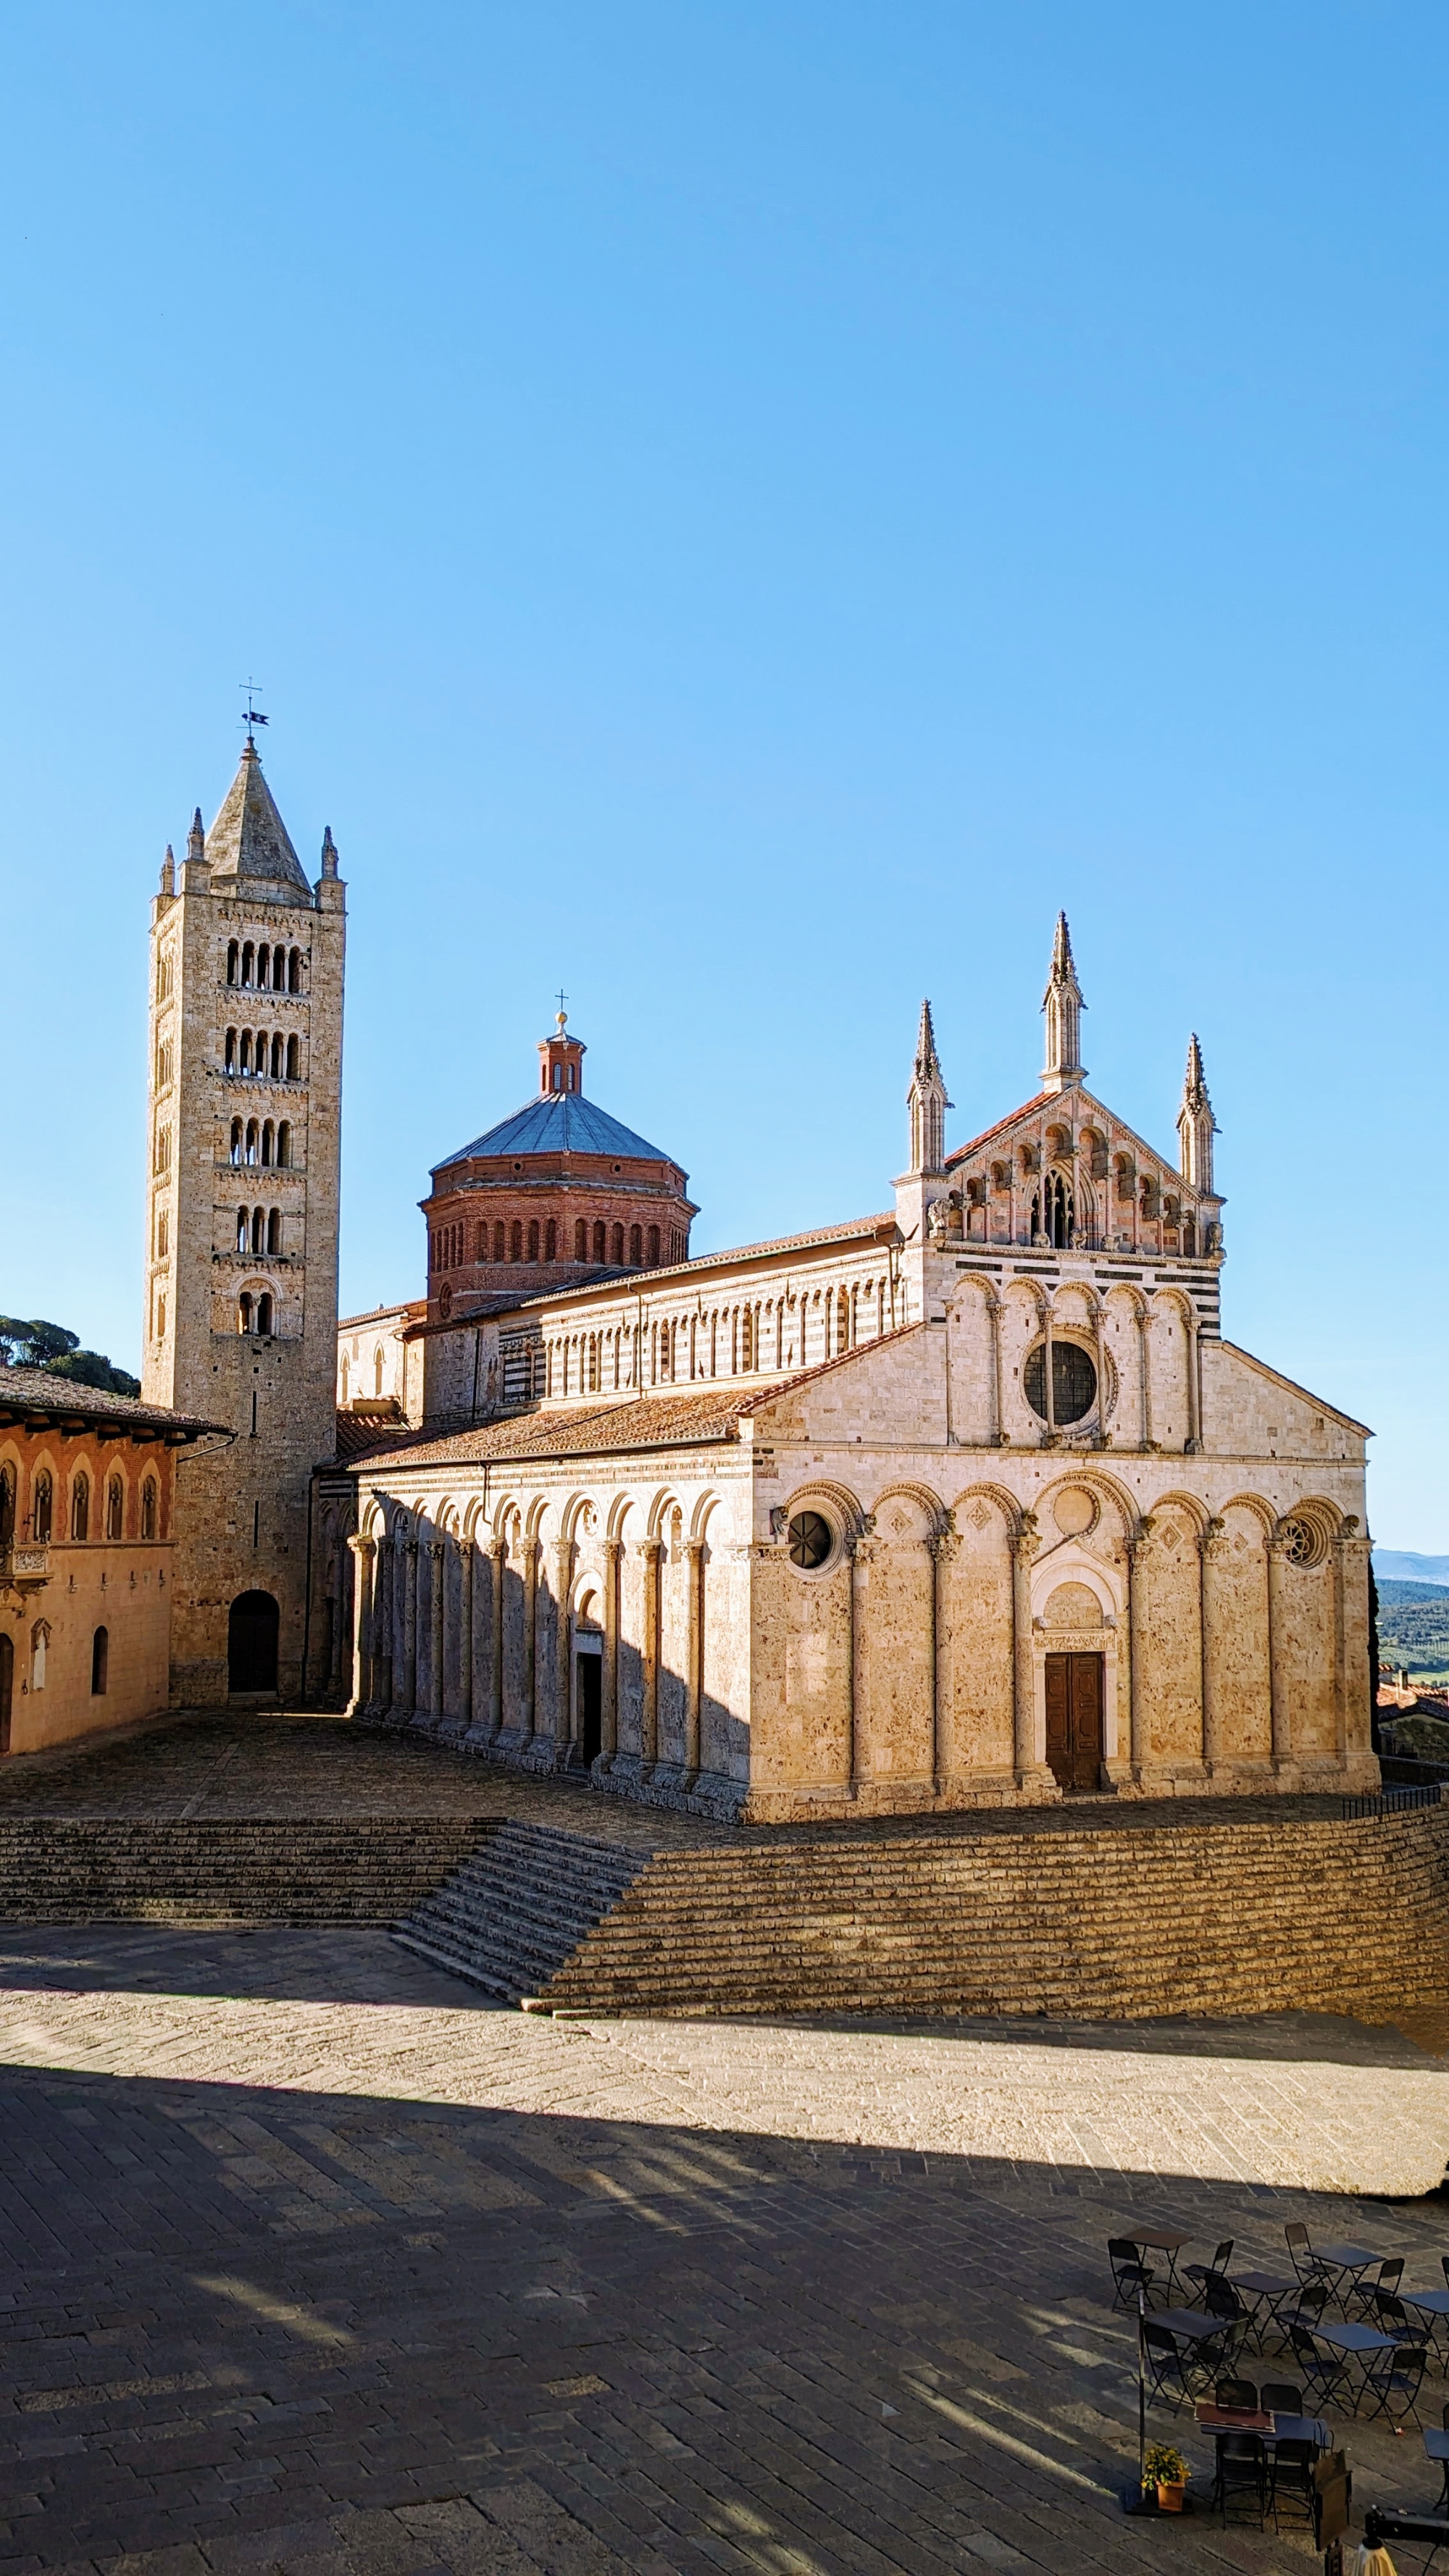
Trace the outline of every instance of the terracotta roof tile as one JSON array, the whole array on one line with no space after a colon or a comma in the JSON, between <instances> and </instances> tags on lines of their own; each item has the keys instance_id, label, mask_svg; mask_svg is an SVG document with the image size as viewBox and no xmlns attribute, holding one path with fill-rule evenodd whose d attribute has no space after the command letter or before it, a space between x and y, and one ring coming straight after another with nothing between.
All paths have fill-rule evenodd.
<instances>
[{"instance_id":1,"label":"terracotta roof tile","mask_svg":"<svg viewBox=\"0 0 1449 2576\"><path fill-rule=\"evenodd\" d=\"M128 1431L153 1430L158 1437L170 1436L189 1440L226 1428L205 1419L91 1387L48 1371L21 1367L0 1367L0 1419L18 1420L30 1414L63 1417L97 1426L114 1423Z\"/></svg>"}]
</instances>

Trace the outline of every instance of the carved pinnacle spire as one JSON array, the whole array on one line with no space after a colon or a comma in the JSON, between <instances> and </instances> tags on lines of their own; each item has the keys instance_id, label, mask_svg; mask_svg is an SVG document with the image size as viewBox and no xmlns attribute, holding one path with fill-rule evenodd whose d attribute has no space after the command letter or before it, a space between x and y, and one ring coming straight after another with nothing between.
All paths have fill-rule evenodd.
<instances>
[{"instance_id":1,"label":"carved pinnacle spire","mask_svg":"<svg viewBox=\"0 0 1449 2576\"><path fill-rule=\"evenodd\" d=\"M1046 1060L1041 1078L1043 1090L1056 1093L1080 1087L1086 1075L1080 1059L1080 1014L1085 1007L1076 973L1066 912L1058 914L1053 946L1051 969L1042 1007L1047 1019Z\"/></svg>"},{"instance_id":2,"label":"carved pinnacle spire","mask_svg":"<svg viewBox=\"0 0 1449 2576\"><path fill-rule=\"evenodd\" d=\"M329 824L324 829L321 857L321 871L323 879L336 879L338 872L338 856Z\"/></svg>"},{"instance_id":3,"label":"carved pinnacle spire","mask_svg":"<svg viewBox=\"0 0 1449 2576\"><path fill-rule=\"evenodd\" d=\"M160 873L160 891L163 896L173 896L175 889L175 865L172 847L168 842Z\"/></svg>"},{"instance_id":4,"label":"carved pinnacle spire","mask_svg":"<svg viewBox=\"0 0 1449 2576\"><path fill-rule=\"evenodd\" d=\"M195 808L192 824L188 836L188 861L201 861L205 854L205 836L200 807Z\"/></svg>"},{"instance_id":5,"label":"carved pinnacle spire","mask_svg":"<svg viewBox=\"0 0 1449 2576\"><path fill-rule=\"evenodd\" d=\"M938 1055L929 1000L922 1004L912 1079L906 1098L910 1116L910 1173L938 1173L944 1169L945 1155L944 1118L950 1104Z\"/></svg>"},{"instance_id":6,"label":"carved pinnacle spire","mask_svg":"<svg viewBox=\"0 0 1449 2576\"><path fill-rule=\"evenodd\" d=\"M1180 1144L1180 1168L1183 1178L1195 1189L1206 1194L1213 1194L1213 1137L1218 1131L1205 1078L1198 1036L1194 1032L1189 1042L1182 1100L1177 1121Z\"/></svg>"}]
</instances>

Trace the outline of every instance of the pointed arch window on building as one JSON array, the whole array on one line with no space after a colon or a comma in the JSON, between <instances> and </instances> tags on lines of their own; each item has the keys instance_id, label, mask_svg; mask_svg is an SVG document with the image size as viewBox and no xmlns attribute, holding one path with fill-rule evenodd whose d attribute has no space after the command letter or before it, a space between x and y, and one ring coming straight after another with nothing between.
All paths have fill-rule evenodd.
<instances>
[{"instance_id":1,"label":"pointed arch window on building","mask_svg":"<svg viewBox=\"0 0 1449 2576\"><path fill-rule=\"evenodd\" d=\"M106 1536L108 1541L118 1541L124 1536L124 1489L121 1477L114 1473L108 1481L106 1511Z\"/></svg>"},{"instance_id":2,"label":"pointed arch window on building","mask_svg":"<svg viewBox=\"0 0 1449 2576\"><path fill-rule=\"evenodd\" d=\"M558 1230L556 1220L552 1219L547 1221L545 1234L544 1257L550 1263L555 1261L557 1257Z\"/></svg>"},{"instance_id":3,"label":"pointed arch window on building","mask_svg":"<svg viewBox=\"0 0 1449 2576\"><path fill-rule=\"evenodd\" d=\"M298 949L294 948L290 951L288 970L288 989L291 994L298 994L301 990L301 957Z\"/></svg>"},{"instance_id":4,"label":"pointed arch window on building","mask_svg":"<svg viewBox=\"0 0 1449 2576\"><path fill-rule=\"evenodd\" d=\"M623 1224L616 1223L612 1230L612 1243L611 1258L612 1266L620 1267L625 1265L625 1243Z\"/></svg>"},{"instance_id":5,"label":"pointed arch window on building","mask_svg":"<svg viewBox=\"0 0 1449 2576\"><path fill-rule=\"evenodd\" d=\"M286 1056L286 1078L290 1081L298 1081L301 1077L301 1046L300 1037L294 1033L288 1038Z\"/></svg>"},{"instance_id":6,"label":"pointed arch window on building","mask_svg":"<svg viewBox=\"0 0 1449 2576\"><path fill-rule=\"evenodd\" d=\"M538 1262L540 1251L540 1232L538 1220L534 1220L529 1223L528 1234L528 1258L530 1262Z\"/></svg>"},{"instance_id":7,"label":"pointed arch window on building","mask_svg":"<svg viewBox=\"0 0 1449 2576\"><path fill-rule=\"evenodd\" d=\"M284 1075L286 1064L286 1053L283 1036L279 1033L274 1033L271 1040L270 1057L270 1069L272 1079L281 1079Z\"/></svg>"},{"instance_id":8,"label":"pointed arch window on building","mask_svg":"<svg viewBox=\"0 0 1449 2576\"><path fill-rule=\"evenodd\" d=\"M648 1230L648 1266L658 1266L660 1259L660 1229L658 1225L651 1225Z\"/></svg>"},{"instance_id":9,"label":"pointed arch window on building","mask_svg":"<svg viewBox=\"0 0 1449 2576\"><path fill-rule=\"evenodd\" d=\"M284 1120L278 1125L276 1161L279 1168L290 1168L292 1164L292 1133L290 1123Z\"/></svg>"},{"instance_id":10,"label":"pointed arch window on building","mask_svg":"<svg viewBox=\"0 0 1449 2576\"><path fill-rule=\"evenodd\" d=\"M250 1335L253 1329L253 1300L249 1291L242 1291L238 1303L238 1329L243 1336Z\"/></svg>"},{"instance_id":11,"label":"pointed arch window on building","mask_svg":"<svg viewBox=\"0 0 1449 2576\"><path fill-rule=\"evenodd\" d=\"M229 1151L231 1164L237 1168L241 1165L243 1158L243 1124L239 1117L231 1121Z\"/></svg>"},{"instance_id":12,"label":"pointed arch window on building","mask_svg":"<svg viewBox=\"0 0 1449 2576\"><path fill-rule=\"evenodd\" d=\"M245 1164L249 1167L256 1166L258 1159L258 1147L259 1131L257 1122L252 1120L247 1123L245 1134Z\"/></svg>"},{"instance_id":13,"label":"pointed arch window on building","mask_svg":"<svg viewBox=\"0 0 1449 2576\"><path fill-rule=\"evenodd\" d=\"M52 1534L53 1510L53 1485L50 1472L43 1468L37 1475L33 1486L31 1519L33 1540L38 1544L48 1544Z\"/></svg>"},{"instance_id":14,"label":"pointed arch window on building","mask_svg":"<svg viewBox=\"0 0 1449 2576\"><path fill-rule=\"evenodd\" d=\"M523 1255L523 1231L521 1221L516 1220L512 1223L510 1237L510 1259L514 1262L521 1262Z\"/></svg>"},{"instance_id":15,"label":"pointed arch window on building","mask_svg":"<svg viewBox=\"0 0 1449 2576\"><path fill-rule=\"evenodd\" d=\"M254 982L254 972L255 952L253 943L248 942L243 945L241 961L241 982L243 987L250 988Z\"/></svg>"},{"instance_id":16,"label":"pointed arch window on building","mask_svg":"<svg viewBox=\"0 0 1449 2576\"><path fill-rule=\"evenodd\" d=\"M158 1490L155 1479L148 1477L143 1484L141 1502L141 1536L143 1540L155 1540L158 1528Z\"/></svg>"},{"instance_id":17,"label":"pointed arch window on building","mask_svg":"<svg viewBox=\"0 0 1449 2576\"><path fill-rule=\"evenodd\" d=\"M82 1542L88 1539L90 1494L89 1479L83 1471L76 1474L72 1483L71 1510L71 1537L73 1541Z\"/></svg>"},{"instance_id":18,"label":"pointed arch window on building","mask_svg":"<svg viewBox=\"0 0 1449 2576\"><path fill-rule=\"evenodd\" d=\"M280 1255L282 1249L281 1230L282 1223L280 1209L274 1208L269 1211L267 1225L267 1249L269 1254Z\"/></svg>"},{"instance_id":19,"label":"pointed arch window on building","mask_svg":"<svg viewBox=\"0 0 1449 2576\"><path fill-rule=\"evenodd\" d=\"M239 1037L236 1058L236 1068L243 1075L250 1074L252 1059L252 1039L250 1030L243 1030Z\"/></svg>"},{"instance_id":20,"label":"pointed arch window on building","mask_svg":"<svg viewBox=\"0 0 1449 2576\"><path fill-rule=\"evenodd\" d=\"M238 981L239 965L239 943L234 940L228 943L226 965L226 982L229 987L235 987Z\"/></svg>"},{"instance_id":21,"label":"pointed arch window on building","mask_svg":"<svg viewBox=\"0 0 1449 2576\"><path fill-rule=\"evenodd\" d=\"M574 1259L580 1262L586 1261L588 1257L588 1229L586 1220L581 1219L576 1221L574 1231Z\"/></svg>"},{"instance_id":22,"label":"pointed arch window on building","mask_svg":"<svg viewBox=\"0 0 1449 2576\"><path fill-rule=\"evenodd\" d=\"M173 987L173 961L172 952L168 950L161 955L158 961L157 976L157 1000L161 1001L169 998Z\"/></svg>"},{"instance_id":23,"label":"pointed arch window on building","mask_svg":"<svg viewBox=\"0 0 1449 2576\"><path fill-rule=\"evenodd\" d=\"M8 1462L0 1468L0 1548L8 1549L13 1545L15 1529L15 1512L17 1481L16 1469Z\"/></svg>"},{"instance_id":24,"label":"pointed arch window on building","mask_svg":"<svg viewBox=\"0 0 1449 2576\"><path fill-rule=\"evenodd\" d=\"M270 1292L262 1291L257 1298L256 1327L258 1335L270 1335L273 1330L273 1299Z\"/></svg>"},{"instance_id":25,"label":"pointed arch window on building","mask_svg":"<svg viewBox=\"0 0 1449 2576\"><path fill-rule=\"evenodd\" d=\"M629 1240L629 1266L637 1267L642 1266L642 1231L640 1225L636 1224L630 1227Z\"/></svg>"},{"instance_id":26,"label":"pointed arch window on building","mask_svg":"<svg viewBox=\"0 0 1449 2576\"><path fill-rule=\"evenodd\" d=\"M237 1048L238 1044L237 1031L230 1027L226 1032L224 1042L224 1071L230 1075L237 1070Z\"/></svg>"},{"instance_id":27,"label":"pointed arch window on building","mask_svg":"<svg viewBox=\"0 0 1449 2576\"><path fill-rule=\"evenodd\" d=\"M263 1123L261 1137L261 1163L264 1168L272 1165L274 1156L274 1130L272 1121L268 1120Z\"/></svg>"}]
</instances>

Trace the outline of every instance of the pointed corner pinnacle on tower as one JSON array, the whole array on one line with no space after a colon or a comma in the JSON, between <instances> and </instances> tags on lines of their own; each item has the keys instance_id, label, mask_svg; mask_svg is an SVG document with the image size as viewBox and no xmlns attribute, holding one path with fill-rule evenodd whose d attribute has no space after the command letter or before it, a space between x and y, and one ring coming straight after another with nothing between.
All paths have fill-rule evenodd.
<instances>
[{"instance_id":1,"label":"pointed corner pinnacle on tower","mask_svg":"<svg viewBox=\"0 0 1449 2576\"><path fill-rule=\"evenodd\" d=\"M950 1106L936 1044L929 1000L923 1000L912 1077L906 1098L910 1117L910 1175L939 1174L945 1167L945 1112Z\"/></svg>"},{"instance_id":2,"label":"pointed corner pinnacle on tower","mask_svg":"<svg viewBox=\"0 0 1449 2576\"><path fill-rule=\"evenodd\" d=\"M175 892L175 864L172 846L167 843L160 873L159 891L163 897L173 897Z\"/></svg>"},{"instance_id":3,"label":"pointed corner pinnacle on tower","mask_svg":"<svg viewBox=\"0 0 1449 2576\"><path fill-rule=\"evenodd\" d=\"M1213 1176L1213 1137L1219 1132L1205 1078L1198 1036L1193 1032L1189 1043L1182 1099L1176 1123L1180 1142L1180 1172L1190 1186L1206 1195L1215 1195Z\"/></svg>"},{"instance_id":4,"label":"pointed corner pinnacle on tower","mask_svg":"<svg viewBox=\"0 0 1449 2576\"><path fill-rule=\"evenodd\" d=\"M1067 915L1061 910L1057 918L1049 978L1041 1007L1047 1018L1046 1059L1041 1076L1042 1090L1053 1094L1081 1087L1087 1072L1080 1059L1080 1013L1085 1007L1073 959Z\"/></svg>"},{"instance_id":5,"label":"pointed corner pinnacle on tower","mask_svg":"<svg viewBox=\"0 0 1449 2576\"><path fill-rule=\"evenodd\" d=\"M201 810L198 805L194 811L193 820L188 833L187 858L189 862L203 861L205 857L205 835L202 820Z\"/></svg>"},{"instance_id":6,"label":"pointed corner pinnacle on tower","mask_svg":"<svg viewBox=\"0 0 1449 2576\"><path fill-rule=\"evenodd\" d=\"M321 873L324 880L335 880L338 875L338 855L332 836L330 825L325 825L321 853Z\"/></svg>"}]
</instances>

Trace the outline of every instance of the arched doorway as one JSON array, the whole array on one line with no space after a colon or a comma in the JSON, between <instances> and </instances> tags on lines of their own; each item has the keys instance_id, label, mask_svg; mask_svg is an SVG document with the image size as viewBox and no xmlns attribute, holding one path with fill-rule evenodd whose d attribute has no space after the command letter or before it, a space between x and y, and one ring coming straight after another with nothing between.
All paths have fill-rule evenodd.
<instances>
[{"instance_id":1,"label":"arched doorway","mask_svg":"<svg viewBox=\"0 0 1449 2576\"><path fill-rule=\"evenodd\" d=\"M228 1637L228 1686L232 1695L276 1692L278 1664L279 1606L273 1595L255 1589L239 1595L230 1606Z\"/></svg>"},{"instance_id":2,"label":"arched doorway","mask_svg":"<svg viewBox=\"0 0 1449 2576\"><path fill-rule=\"evenodd\" d=\"M13 1642L8 1634L0 1632L0 1755L9 1754L14 1660Z\"/></svg>"}]
</instances>

